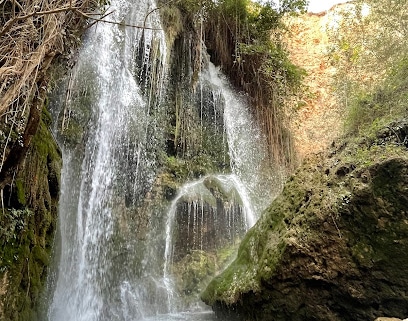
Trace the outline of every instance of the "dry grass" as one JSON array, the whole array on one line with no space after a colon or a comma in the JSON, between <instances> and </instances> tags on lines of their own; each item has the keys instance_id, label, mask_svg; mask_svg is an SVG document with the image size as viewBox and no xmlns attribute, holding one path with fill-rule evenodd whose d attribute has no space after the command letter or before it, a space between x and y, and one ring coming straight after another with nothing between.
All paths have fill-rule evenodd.
<instances>
[{"instance_id":1,"label":"dry grass","mask_svg":"<svg viewBox=\"0 0 408 321\"><path fill-rule=\"evenodd\" d=\"M71 26L78 23L78 17L75 13L75 9L86 9L91 5L89 1L73 0L69 3L64 0L27 0L18 2L14 0L0 0L0 25L4 25L0 31L0 112L2 116L7 112L14 115L19 109L24 110L35 92L38 81L47 69L53 57L64 51L64 38L66 26Z\"/></svg>"},{"instance_id":2,"label":"dry grass","mask_svg":"<svg viewBox=\"0 0 408 321\"><path fill-rule=\"evenodd\" d=\"M33 104L34 100L45 96L39 94L45 91L48 85L47 71L53 59L63 52L70 40L67 35L79 30L83 25L88 15L84 13L89 11L99 6L99 0L0 0L0 137L0 172L13 144L23 144L25 131L29 121L31 108L38 108L39 103Z\"/></svg>"}]
</instances>

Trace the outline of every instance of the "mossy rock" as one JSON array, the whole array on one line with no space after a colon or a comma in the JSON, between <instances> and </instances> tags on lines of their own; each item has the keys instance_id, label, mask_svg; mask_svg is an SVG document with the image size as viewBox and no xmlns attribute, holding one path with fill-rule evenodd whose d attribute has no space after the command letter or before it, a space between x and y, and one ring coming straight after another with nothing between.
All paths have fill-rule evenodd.
<instances>
[{"instance_id":1,"label":"mossy rock","mask_svg":"<svg viewBox=\"0 0 408 321\"><path fill-rule=\"evenodd\" d=\"M18 179L15 184L17 197L18 201L22 206L26 205L26 198L24 184L22 180L20 179Z\"/></svg>"},{"instance_id":2,"label":"mossy rock","mask_svg":"<svg viewBox=\"0 0 408 321\"><path fill-rule=\"evenodd\" d=\"M397 143L397 137L388 137L386 145L367 139L344 141L327 153L311 157L287 182L282 192L245 237L240 247L237 258L222 274L213 280L202 295L202 299L220 315L232 316L237 320L293 320L372 320L381 315L392 315L402 319L408 315L408 298L405 294L408 286L408 274L404 268L408 263L408 196L405 189L408 184L408 154L405 145Z\"/></svg>"},{"instance_id":3,"label":"mossy rock","mask_svg":"<svg viewBox=\"0 0 408 321\"><path fill-rule=\"evenodd\" d=\"M0 312L0 319L11 321L31 321L37 318L36 310L38 306L46 279L46 273L50 260L49 246L53 241L57 217L57 208L60 186L60 171L62 166L61 153L48 128L50 121L49 112L43 111L39 127L36 134L33 138L25 160L19 168L12 189L7 185L8 197L12 208L6 210L22 214L14 216L18 221L13 232L12 238L2 245L0 249L0 279L5 287L4 293L0 298L3 308ZM0 221L5 218L0 215ZM1 222L3 227L5 222Z\"/></svg>"},{"instance_id":4,"label":"mossy rock","mask_svg":"<svg viewBox=\"0 0 408 321\"><path fill-rule=\"evenodd\" d=\"M50 261L49 253L43 248L39 246L34 246L33 250L32 248L32 253L33 259L37 261L43 265L44 266L48 266Z\"/></svg>"},{"instance_id":5,"label":"mossy rock","mask_svg":"<svg viewBox=\"0 0 408 321\"><path fill-rule=\"evenodd\" d=\"M173 265L173 275L180 281L176 283L180 286L180 293L183 293L185 295L199 294L202 290L199 286L203 286L203 281L209 277L215 274L216 262L215 256L203 251L195 250L185 256L182 260Z\"/></svg>"}]
</instances>

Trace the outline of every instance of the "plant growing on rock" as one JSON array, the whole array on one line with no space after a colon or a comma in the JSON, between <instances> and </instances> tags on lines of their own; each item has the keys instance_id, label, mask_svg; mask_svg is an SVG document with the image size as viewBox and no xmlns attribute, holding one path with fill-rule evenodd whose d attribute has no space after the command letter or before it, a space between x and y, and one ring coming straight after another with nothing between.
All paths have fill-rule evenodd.
<instances>
[{"instance_id":1,"label":"plant growing on rock","mask_svg":"<svg viewBox=\"0 0 408 321\"><path fill-rule=\"evenodd\" d=\"M250 96L254 107L253 111L266 136L270 154L276 163L290 165L292 161L291 140L286 129L285 121L286 115L285 106L300 87L303 71L291 63L281 40L281 31L285 28L281 20L285 15L303 11L306 6L306 1L282 1L279 6L274 2L267 2L263 4L246 0L233 1L226 0L218 3L210 13L206 23L206 42L213 61L221 65L236 87L247 92Z\"/></svg>"}]
</instances>

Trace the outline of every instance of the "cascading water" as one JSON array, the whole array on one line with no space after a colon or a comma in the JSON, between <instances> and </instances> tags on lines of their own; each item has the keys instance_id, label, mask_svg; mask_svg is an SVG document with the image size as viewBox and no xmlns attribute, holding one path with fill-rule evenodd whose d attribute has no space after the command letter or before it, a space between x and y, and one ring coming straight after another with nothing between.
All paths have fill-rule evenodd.
<instances>
[{"instance_id":1,"label":"cascading water","mask_svg":"<svg viewBox=\"0 0 408 321\"><path fill-rule=\"evenodd\" d=\"M262 147L262 137L251 118L244 97L235 94L217 68L203 58L202 68L199 78L200 90L196 90L198 108L201 128L211 125L215 134L224 138L231 164L229 173L210 173L181 187L172 202L153 203L154 186L160 184L159 165L166 143L162 121L167 117L163 101L166 89L167 51L157 12L153 12L154 3L131 0L111 0L112 19L142 26L147 14L149 31L101 23L91 28L88 32L77 63L54 105L53 112L64 161L61 185L59 235L56 242L58 265L54 277L53 293L48 313L48 321L181 320L212 320L212 314L201 310L185 313L180 312L197 306L197 302L187 301L188 293L200 290L201 284L181 284L183 278L173 272L188 261L191 266L201 264L217 251L223 251L236 244L243 235L255 222L260 212L270 201L270 188L264 188L265 179L259 175L266 155ZM184 145L204 139L195 137L184 137ZM189 126L185 126L185 132L191 133ZM192 110L184 113L191 118Z\"/></svg>"},{"instance_id":2,"label":"cascading water","mask_svg":"<svg viewBox=\"0 0 408 321\"><path fill-rule=\"evenodd\" d=\"M224 123L228 141L228 145L232 171L237 189L241 192L241 196L246 204L246 210L251 213L247 214L249 227L252 227L262 211L270 204L272 198L271 189L274 175L269 171L269 167L265 165L268 156L265 147L264 139L260 130L254 120L249 110L246 97L238 94L231 88L225 76L221 74L220 70L210 62L203 75L204 79L211 84L214 92L219 92L218 96L223 100L216 103L222 103L224 107Z\"/></svg>"},{"instance_id":3,"label":"cascading water","mask_svg":"<svg viewBox=\"0 0 408 321\"><path fill-rule=\"evenodd\" d=\"M158 128L150 114L151 106L149 101L144 98L134 72L138 67L134 62L142 53L141 66L155 53L155 59L163 61L165 54L164 36L162 31L142 30L109 24L99 24L88 31L86 39L68 86L69 96L65 97L62 124L63 137L69 137L69 130L81 131L81 128L71 128L69 122L78 115L69 115L76 112L89 113L88 130L83 136L87 139L74 149L66 141L62 141L64 164L60 205L60 244L61 250L54 293L48 315L50 321L133 320L139 314L130 314L131 308L124 309L121 305L127 305L127 289L135 278L133 254L144 255L134 242L124 241L133 226L127 223L126 208L134 206L143 193L150 188L155 174L155 158L151 156L154 151ZM113 0L111 5L112 17L116 21L129 21L142 25L148 12L154 7L154 3ZM150 27L160 29L160 23L157 15L151 13L147 22ZM165 70L157 70L153 80L160 93L160 82ZM137 48L140 43L144 48Z\"/></svg>"},{"instance_id":4,"label":"cascading water","mask_svg":"<svg viewBox=\"0 0 408 321\"><path fill-rule=\"evenodd\" d=\"M262 143L263 137L253 121L246 102L246 97L236 94L218 68L211 63L204 59L204 67L200 76L200 96L205 91L210 91L215 115L217 110L224 111L221 116L224 120L223 127L228 143L228 152L230 157L232 174L212 174L195 181L189 182L181 187L176 198L172 202L167 216L164 279L169 295L168 299L172 307L183 306L175 296L176 291L172 277L172 270L180 270L180 262L185 265L184 257L193 251L216 252L235 244L256 221L260 213L271 200L270 188L265 188L265 184L272 184L271 179L265 181L259 176L264 166L266 154ZM203 109L200 105L200 114ZM201 257L206 255L201 253Z\"/></svg>"}]
</instances>

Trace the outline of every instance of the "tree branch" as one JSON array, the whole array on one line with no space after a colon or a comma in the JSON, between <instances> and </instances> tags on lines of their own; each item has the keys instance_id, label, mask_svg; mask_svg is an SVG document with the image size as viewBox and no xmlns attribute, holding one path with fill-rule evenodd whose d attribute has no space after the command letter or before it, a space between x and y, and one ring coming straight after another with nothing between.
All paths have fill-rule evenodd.
<instances>
[{"instance_id":1,"label":"tree branch","mask_svg":"<svg viewBox=\"0 0 408 321\"><path fill-rule=\"evenodd\" d=\"M143 25L143 29L150 29L145 27L146 25L147 19L149 15L153 13L153 12L162 8L165 6L169 5L172 2L176 0L170 0L168 1L162 5L153 9L146 14Z\"/></svg>"},{"instance_id":2,"label":"tree branch","mask_svg":"<svg viewBox=\"0 0 408 321\"><path fill-rule=\"evenodd\" d=\"M27 19L31 17L45 15L53 14L63 12L71 11L80 15L88 19L93 20L97 22L102 22L117 25L124 27L130 27L143 29L154 30L162 30L158 28L145 27L147 17L153 12L161 7L156 8L151 11L146 15L143 26L136 25L118 22L106 20L102 19L111 13L106 14L101 18L96 18L91 16L91 14L85 13L80 10L80 7L72 7L70 2L70 6L44 11L37 11L21 16L14 17L14 18L7 21L0 32L0 37L4 35L5 33L9 31L13 24L19 21ZM167 4L174 0L172 0L165 4Z\"/></svg>"},{"instance_id":3,"label":"tree branch","mask_svg":"<svg viewBox=\"0 0 408 321\"><path fill-rule=\"evenodd\" d=\"M57 13L71 11L76 11L80 8L76 7L61 7L63 8L52 9L54 10L40 11L36 11L22 16L18 16L6 22L3 28L0 32L0 37L4 35L12 26L16 22L21 20L25 20L31 17L43 15L45 15Z\"/></svg>"},{"instance_id":4,"label":"tree branch","mask_svg":"<svg viewBox=\"0 0 408 321\"><path fill-rule=\"evenodd\" d=\"M91 16L88 14L77 9L74 11L86 18L99 22L107 23L116 25L124 27L130 27L143 29L154 30L161 30L163 29L136 25L118 22L106 20L100 18L96 18ZM104 15L107 16L108 14Z\"/></svg>"}]
</instances>

